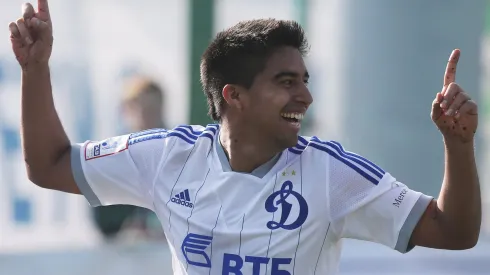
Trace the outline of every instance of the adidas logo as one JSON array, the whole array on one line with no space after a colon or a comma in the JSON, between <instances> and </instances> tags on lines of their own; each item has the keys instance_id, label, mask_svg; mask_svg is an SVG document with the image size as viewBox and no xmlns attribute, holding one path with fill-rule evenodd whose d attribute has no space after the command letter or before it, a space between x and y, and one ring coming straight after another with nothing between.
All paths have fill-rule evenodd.
<instances>
[{"instance_id":1,"label":"adidas logo","mask_svg":"<svg viewBox=\"0 0 490 275\"><path fill-rule=\"evenodd\" d=\"M172 197L171 201L174 203L178 204L191 208L193 208L193 204L190 201L190 197L188 189L185 189L185 190L174 196L176 197Z\"/></svg>"}]
</instances>

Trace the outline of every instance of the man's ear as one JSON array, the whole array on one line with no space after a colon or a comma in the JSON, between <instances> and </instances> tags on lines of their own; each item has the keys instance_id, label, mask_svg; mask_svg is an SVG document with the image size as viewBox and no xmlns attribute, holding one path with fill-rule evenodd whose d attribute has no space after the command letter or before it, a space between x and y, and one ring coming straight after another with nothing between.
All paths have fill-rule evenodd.
<instances>
[{"instance_id":1,"label":"man's ear","mask_svg":"<svg viewBox=\"0 0 490 275\"><path fill-rule=\"evenodd\" d=\"M222 91L222 95L228 106L232 107L233 108L242 109L244 105L244 100L245 100L243 88L235 85L233 85L228 84L224 86Z\"/></svg>"}]
</instances>

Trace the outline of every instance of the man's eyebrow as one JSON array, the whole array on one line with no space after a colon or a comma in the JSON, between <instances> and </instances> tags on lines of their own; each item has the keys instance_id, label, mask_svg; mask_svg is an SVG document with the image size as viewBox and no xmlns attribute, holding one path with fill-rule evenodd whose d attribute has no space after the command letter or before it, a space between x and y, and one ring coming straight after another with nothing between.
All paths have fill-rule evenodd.
<instances>
[{"instance_id":1,"label":"man's eyebrow","mask_svg":"<svg viewBox=\"0 0 490 275\"><path fill-rule=\"evenodd\" d=\"M284 77L298 77L300 74L296 72L290 71L283 71L278 73L273 77L276 79L278 79ZM309 71L306 71L303 76L305 78L309 78L310 76L308 72Z\"/></svg>"}]
</instances>

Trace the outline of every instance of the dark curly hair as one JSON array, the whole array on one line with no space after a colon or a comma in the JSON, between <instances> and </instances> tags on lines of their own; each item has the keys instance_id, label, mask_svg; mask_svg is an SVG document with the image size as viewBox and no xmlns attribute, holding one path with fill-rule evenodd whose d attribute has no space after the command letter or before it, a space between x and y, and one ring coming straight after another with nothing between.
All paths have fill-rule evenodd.
<instances>
[{"instance_id":1,"label":"dark curly hair","mask_svg":"<svg viewBox=\"0 0 490 275\"><path fill-rule=\"evenodd\" d=\"M202 86L207 98L209 116L216 121L220 121L222 116L224 100L222 96L222 89L227 84L234 84L242 86L249 89L253 83L255 76L262 71L269 56L279 47L288 46L298 49L303 56L307 54L309 48L305 33L303 29L297 22L293 21L270 19L259 19L255 20L243 21L218 33L215 38L208 47L202 56L200 69Z\"/></svg>"}]
</instances>

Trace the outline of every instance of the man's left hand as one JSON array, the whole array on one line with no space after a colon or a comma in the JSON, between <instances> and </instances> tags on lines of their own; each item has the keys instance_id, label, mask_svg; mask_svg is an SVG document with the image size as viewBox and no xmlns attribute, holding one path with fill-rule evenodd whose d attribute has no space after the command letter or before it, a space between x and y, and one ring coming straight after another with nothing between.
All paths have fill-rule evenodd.
<instances>
[{"instance_id":1,"label":"man's left hand","mask_svg":"<svg viewBox=\"0 0 490 275\"><path fill-rule=\"evenodd\" d=\"M446 141L456 141L464 143L472 142L478 126L478 106L470 97L459 85L455 83L456 68L460 55L460 50L454 49L449 59L444 76L444 84L441 92L437 93L432 105L431 117L434 122L443 135Z\"/></svg>"}]
</instances>

